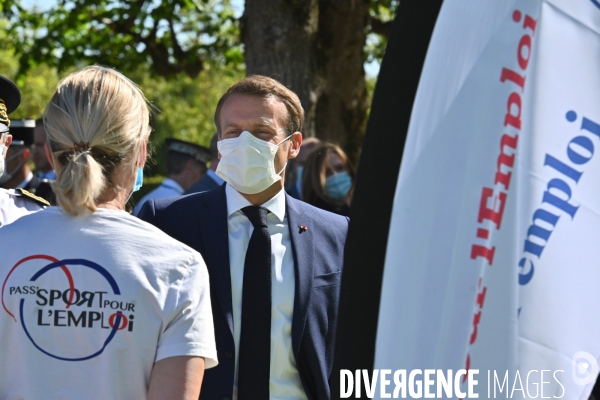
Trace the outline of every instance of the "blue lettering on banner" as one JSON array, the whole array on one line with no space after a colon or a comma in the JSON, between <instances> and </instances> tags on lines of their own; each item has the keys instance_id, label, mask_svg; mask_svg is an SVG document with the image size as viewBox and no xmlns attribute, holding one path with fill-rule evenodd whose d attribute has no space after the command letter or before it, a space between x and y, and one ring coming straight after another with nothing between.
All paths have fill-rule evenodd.
<instances>
[{"instance_id":1,"label":"blue lettering on banner","mask_svg":"<svg viewBox=\"0 0 600 400\"><path fill-rule=\"evenodd\" d=\"M596 0L591 0L591 1L596 7L600 8L600 3Z\"/></svg>"},{"instance_id":2,"label":"blue lettering on banner","mask_svg":"<svg viewBox=\"0 0 600 400\"><path fill-rule=\"evenodd\" d=\"M583 172L576 169L577 166L582 166L591 160L594 154L594 145L588 134L596 135L600 140L600 125L583 116L580 129L588 135L579 135L572 139L566 146L566 154L568 159L574 166L570 165L556 157L546 153L544 164L560 174L561 176L551 179L548 183L542 198L542 205L534 211L531 223L527 230L524 245L523 256L519 262L519 275L518 280L520 285L527 285L533 277L535 269L533 257L540 259L545 248L548 243L555 228L561 217L568 216L573 220L580 206L572 204L572 188L578 184ZM577 119L577 113L569 110L566 114L567 121L574 123ZM599 4L592 0L599 8Z\"/></svg>"}]
</instances>

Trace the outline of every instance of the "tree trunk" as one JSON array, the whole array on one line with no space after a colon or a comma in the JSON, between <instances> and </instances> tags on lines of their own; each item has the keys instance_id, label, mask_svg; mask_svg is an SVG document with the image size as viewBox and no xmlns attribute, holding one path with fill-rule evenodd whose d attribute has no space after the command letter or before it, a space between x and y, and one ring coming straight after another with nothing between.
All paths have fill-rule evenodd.
<instances>
[{"instance_id":1,"label":"tree trunk","mask_svg":"<svg viewBox=\"0 0 600 400\"><path fill-rule=\"evenodd\" d=\"M368 101L364 68L364 48L366 39L370 0L320 0L319 39L320 53L319 64L325 85L318 99L315 118L317 137L342 145L353 162L357 162L364 134Z\"/></svg>"},{"instance_id":2,"label":"tree trunk","mask_svg":"<svg viewBox=\"0 0 600 400\"><path fill-rule=\"evenodd\" d=\"M364 68L364 48L368 21L370 0L246 0L244 15L242 19L242 38L245 48L246 73L266 75L277 79L298 94L305 111L306 121L303 133L305 137L316 136L322 140L334 142L342 146L353 161L357 160L364 132L366 112L368 105Z\"/></svg>"},{"instance_id":3,"label":"tree trunk","mask_svg":"<svg viewBox=\"0 0 600 400\"><path fill-rule=\"evenodd\" d=\"M268 76L278 80L297 94L305 111L304 136L315 136L315 114L316 100L321 90L318 74L316 56L318 25L318 0L246 0L244 13L241 23L242 40L244 46L246 69L248 75L257 74Z\"/></svg>"}]
</instances>

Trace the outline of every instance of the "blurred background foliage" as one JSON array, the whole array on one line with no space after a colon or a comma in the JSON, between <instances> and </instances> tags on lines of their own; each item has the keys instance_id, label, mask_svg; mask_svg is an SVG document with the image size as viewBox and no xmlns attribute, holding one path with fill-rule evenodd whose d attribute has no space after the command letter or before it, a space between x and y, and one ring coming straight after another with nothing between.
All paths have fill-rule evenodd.
<instances>
[{"instance_id":1,"label":"blurred background foliage","mask_svg":"<svg viewBox=\"0 0 600 400\"><path fill-rule=\"evenodd\" d=\"M152 124L151 143L154 150L146 172L148 176L164 175L164 156L163 141L168 137L174 137L209 147L210 140L215 131L213 120L214 109L219 98L228 87L246 74L242 63L221 63L210 61L205 63L202 71L194 78L181 74L169 77L155 76L144 63L126 74L141 87L154 109ZM22 101L18 109L11 115L11 119L30 118L36 119L42 117L46 105L53 93L59 80L75 70L74 66L60 69L43 63L30 66L25 73L19 73L19 63L15 55L16 51L6 39L5 22L0 20L0 73L15 81L21 91Z\"/></svg>"},{"instance_id":2,"label":"blurred background foliage","mask_svg":"<svg viewBox=\"0 0 600 400\"><path fill-rule=\"evenodd\" d=\"M50 6L44 9L24 6L22 0L1 0L0 5L0 72L16 82L22 93L22 103L10 118L40 118L59 80L71 72L86 65L99 64L114 67L123 72L141 87L155 110L151 140L154 150L151 162L146 170L148 177L164 175L164 138L173 137L207 146L215 130L213 119L214 110L219 97L231 84L245 76L244 56L239 34L239 21L230 0L133 0L124 2L120 0L44 0ZM383 57L389 31L399 0L371 0L369 32L364 48L365 63L378 64ZM367 74L367 86L370 99L375 86L376 76Z\"/></svg>"}]
</instances>

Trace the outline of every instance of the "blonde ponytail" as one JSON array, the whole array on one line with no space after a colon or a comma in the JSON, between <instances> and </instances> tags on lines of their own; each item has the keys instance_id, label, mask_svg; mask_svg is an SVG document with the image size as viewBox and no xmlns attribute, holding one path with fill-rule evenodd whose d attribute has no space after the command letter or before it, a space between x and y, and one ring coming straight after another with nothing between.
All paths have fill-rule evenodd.
<instances>
[{"instance_id":1,"label":"blonde ponytail","mask_svg":"<svg viewBox=\"0 0 600 400\"><path fill-rule=\"evenodd\" d=\"M97 202L107 187L117 188L112 179L113 173L124 161L130 164L133 171L140 151L150 132L148 104L140 89L126 77L115 70L98 66L91 66L73 73L60 82L56 91L46 109L44 116L44 123L56 168L57 178L53 185L58 204L68 213L75 216L87 212L94 212L97 208Z\"/></svg>"},{"instance_id":2,"label":"blonde ponytail","mask_svg":"<svg viewBox=\"0 0 600 400\"><path fill-rule=\"evenodd\" d=\"M56 194L59 205L68 213L72 215L79 215L83 210L96 211L96 206L95 201L102 193L106 185L101 165L93 158L89 152L85 152L72 155L67 163L62 166L61 173L57 175L57 179L52 185L53 189Z\"/></svg>"}]
</instances>

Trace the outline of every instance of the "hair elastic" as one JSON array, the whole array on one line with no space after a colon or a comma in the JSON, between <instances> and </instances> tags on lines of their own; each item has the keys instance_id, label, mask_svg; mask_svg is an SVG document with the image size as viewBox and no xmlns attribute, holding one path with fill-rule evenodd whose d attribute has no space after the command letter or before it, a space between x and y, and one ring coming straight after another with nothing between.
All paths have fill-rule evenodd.
<instances>
[{"instance_id":1,"label":"hair elastic","mask_svg":"<svg viewBox=\"0 0 600 400\"><path fill-rule=\"evenodd\" d=\"M80 142L75 144L74 145L72 149L74 152L75 153L90 153L90 148L89 143Z\"/></svg>"}]
</instances>

